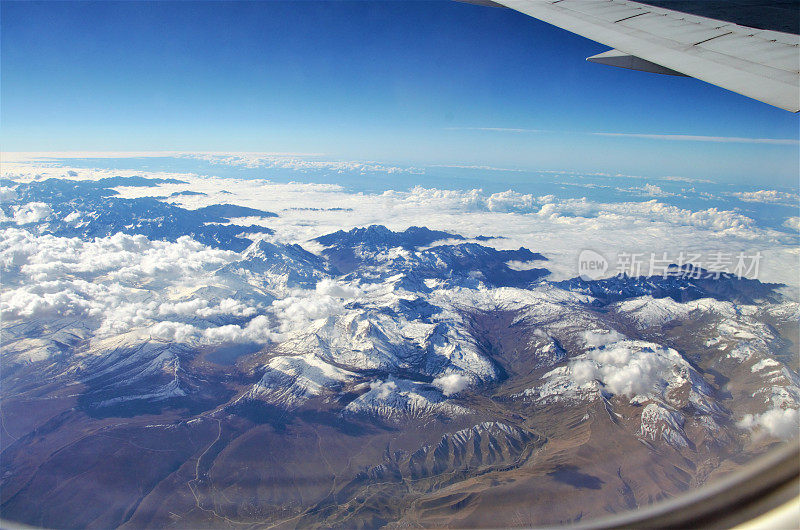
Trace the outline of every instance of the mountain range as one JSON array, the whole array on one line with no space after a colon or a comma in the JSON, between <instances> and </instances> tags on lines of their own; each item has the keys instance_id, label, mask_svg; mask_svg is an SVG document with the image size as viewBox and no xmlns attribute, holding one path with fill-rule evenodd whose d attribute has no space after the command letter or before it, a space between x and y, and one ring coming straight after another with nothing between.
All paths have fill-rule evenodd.
<instances>
[{"instance_id":1,"label":"mountain range","mask_svg":"<svg viewBox=\"0 0 800 530\"><path fill-rule=\"evenodd\" d=\"M550 281L546 256L525 248L501 250L485 245L491 236L473 238L420 226L396 232L378 224L333 232L306 243L281 243L270 228L229 224L236 217L274 217L273 213L225 204L190 211L160 199L119 199L113 187L154 185L149 179L93 181L50 180L13 185L16 198L4 204L2 229L25 229L36 236L98 241L120 232L172 243L186 237L228 253L225 263L168 286L140 281L120 286L131 325L115 327L101 311L7 313L2 320L2 445L0 503L4 519L45 527L399 527L407 525L465 527L531 526L574 522L645 506L717 479L795 433L800 397L797 342L800 305L784 296L780 285L677 267L667 276ZM4 296L26 287L28 264L22 258L4 261ZM109 271L64 272L61 281L105 285ZM18 214L29 203L45 203L47 211L26 224Z\"/></svg>"}]
</instances>

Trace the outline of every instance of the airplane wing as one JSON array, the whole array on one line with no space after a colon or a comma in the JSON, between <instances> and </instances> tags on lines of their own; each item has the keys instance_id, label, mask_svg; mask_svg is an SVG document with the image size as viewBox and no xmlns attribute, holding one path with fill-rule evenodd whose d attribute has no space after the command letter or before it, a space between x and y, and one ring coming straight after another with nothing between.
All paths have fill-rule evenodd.
<instances>
[{"instance_id":1,"label":"airplane wing","mask_svg":"<svg viewBox=\"0 0 800 530\"><path fill-rule=\"evenodd\" d=\"M625 0L460 0L476 4L505 6L566 30L606 45L613 49L586 59L592 62L657 73L690 76L791 112L800 112L800 35L759 29Z\"/></svg>"}]
</instances>

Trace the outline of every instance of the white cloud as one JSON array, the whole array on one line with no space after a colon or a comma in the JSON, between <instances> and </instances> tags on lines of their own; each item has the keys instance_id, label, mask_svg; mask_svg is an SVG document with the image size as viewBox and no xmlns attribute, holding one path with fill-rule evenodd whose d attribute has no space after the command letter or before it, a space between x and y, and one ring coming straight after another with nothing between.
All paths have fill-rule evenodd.
<instances>
[{"instance_id":1,"label":"white cloud","mask_svg":"<svg viewBox=\"0 0 800 530\"><path fill-rule=\"evenodd\" d=\"M468 165L446 164L434 164L427 167L439 167L461 169L468 169L489 171L510 172L527 172L524 169L506 168L482 165Z\"/></svg>"},{"instance_id":2,"label":"white cloud","mask_svg":"<svg viewBox=\"0 0 800 530\"><path fill-rule=\"evenodd\" d=\"M759 431L763 434L767 434L776 438L788 439L797 437L800 433L800 412L798 409L788 408L784 409L778 408L774 408L760 414L746 414L737 424L740 428Z\"/></svg>"},{"instance_id":3,"label":"white cloud","mask_svg":"<svg viewBox=\"0 0 800 530\"><path fill-rule=\"evenodd\" d=\"M44 159L67 159L76 158L81 159L94 158L101 159L171 157L186 157L205 156L225 158L230 157L301 157L305 158L323 156L319 153L281 152L212 152L160 151L49 151L45 152L3 152L4 163L12 163L29 165L38 163ZM82 168L66 168L68 176L75 177L82 172ZM119 170L107 170L110 175L120 174ZM58 169L58 175L63 174L65 167ZM104 170L93 169L86 172L95 172Z\"/></svg>"},{"instance_id":4,"label":"white cloud","mask_svg":"<svg viewBox=\"0 0 800 530\"><path fill-rule=\"evenodd\" d=\"M513 270L521 271L530 270L537 268L543 267L544 263L541 261L530 261L524 262L516 260L511 260L506 262L506 266Z\"/></svg>"},{"instance_id":5,"label":"white cloud","mask_svg":"<svg viewBox=\"0 0 800 530\"><path fill-rule=\"evenodd\" d=\"M478 190L460 191L417 188L407 191L391 191L379 194L347 193L339 186L328 184L275 183L267 181L203 177L181 174L147 174L185 180L193 190L205 192L207 196L181 197L174 202L186 207L195 208L223 201L282 213L279 218L264 219L257 222L275 229L277 242L304 244L308 239L337 230L378 223L401 230L413 225L422 225L470 236L483 235L503 235L507 239L490 241L490 245L500 248L527 247L550 258L546 265L556 279L576 276L576 255L584 248L601 249L612 261L616 252L668 252L675 255L682 251L710 253L716 251L753 254L761 250L763 257L760 278L794 285L799 281L791 271L797 266L797 255L791 251L797 243L787 233L761 227L752 219L737 212L718 209L692 210L664 204L657 201L617 203L605 203L584 199L565 199L512 192L489 194ZM124 198L161 195L185 189L185 185L164 185L153 188L123 188L119 190ZM113 175L103 170L82 171L81 178L100 178ZM290 208L328 208L332 204L348 211L326 211L294 210ZM63 174L63 169L57 169L57 174L47 174L48 169L36 167L35 172L48 177ZM219 195L223 188L233 194Z\"/></svg>"},{"instance_id":6,"label":"white cloud","mask_svg":"<svg viewBox=\"0 0 800 530\"><path fill-rule=\"evenodd\" d=\"M90 301L75 292L68 289L64 289L53 292L32 292L34 289L17 288L19 289L4 290L0 303L3 318L9 319L55 316L80 316L91 308Z\"/></svg>"},{"instance_id":7,"label":"white cloud","mask_svg":"<svg viewBox=\"0 0 800 530\"><path fill-rule=\"evenodd\" d=\"M713 180L704 179L692 178L680 176L667 176L665 177L661 177L660 180L675 182L696 183L702 183L713 184Z\"/></svg>"},{"instance_id":8,"label":"white cloud","mask_svg":"<svg viewBox=\"0 0 800 530\"><path fill-rule=\"evenodd\" d=\"M338 230L378 223L400 231L414 224L445 230L471 237L501 235L507 238L486 243L499 248L514 249L523 246L548 256L545 266L554 273L550 278L559 279L577 276L576 259L582 248L598 249L611 259L619 252L669 253L698 252L763 253L760 279L796 285L799 281L792 272L797 267L796 239L782 231L766 228L739 212L714 208L696 210L664 204L658 201L606 203L584 198L567 199L514 192L486 193L480 190L457 191L416 187L407 191L389 191L377 194L345 192L341 186L329 184L278 183L265 180L232 179L169 173L150 173L146 176L184 179L192 190L204 192L207 196L182 196L171 202L194 209L222 201L281 213L279 218L261 219L256 223L275 229L276 242L306 244L309 239ZM122 197L162 196L185 189L187 185L164 185L151 188L119 188ZM29 180L40 173L45 178L62 176L65 168L19 166L15 169L19 181ZM131 171L81 170L81 178L95 179L119 174L125 176L143 173ZM344 210L308 210L312 208L328 209L332 204ZM224 189L231 194L219 194Z\"/></svg>"},{"instance_id":9,"label":"white cloud","mask_svg":"<svg viewBox=\"0 0 800 530\"><path fill-rule=\"evenodd\" d=\"M194 344L252 343L268 343L276 336L271 330L270 319L265 315L259 315L251 319L244 327L232 324L215 327L201 328L197 326L180 322L168 321L160 321L142 330L144 334L156 339L175 342Z\"/></svg>"},{"instance_id":10,"label":"white cloud","mask_svg":"<svg viewBox=\"0 0 800 530\"><path fill-rule=\"evenodd\" d=\"M675 194L664 190L659 186L648 183L641 186L634 186L626 188L617 188L618 191L626 192L649 197L664 197L675 196Z\"/></svg>"},{"instance_id":11,"label":"white cloud","mask_svg":"<svg viewBox=\"0 0 800 530\"><path fill-rule=\"evenodd\" d=\"M81 212L77 211L73 211L67 215L63 218L63 221L67 223L72 223L80 219L81 216Z\"/></svg>"},{"instance_id":12,"label":"white cloud","mask_svg":"<svg viewBox=\"0 0 800 530\"><path fill-rule=\"evenodd\" d=\"M18 197L16 191L13 187L0 186L0 203L14 200Z\"/></svg>"},{"instance_id":13,"label":"white cloud","mask_svg":"<svg viewBox=\"0 0 800 530\"><path fill-rule=\"evenodd\" d=\"M316 294L326 296L348 299L357 297L361 294L361 290L358 288L351 285L341 283L333 279L326 278L319 281L316 286L315 289Z\"/></svg>"},{"instance_id":14,"label":"white cloud","mask_svg":"<svg viewBox=\"0 0 800 530\"><path fill-rule=\"evenodd\" d=\"M165 302L160 305L158 310L159 316L175 315L187 317L197 317L206 319L215 316L223 315L237 317L245 317L252 316L258 310L254 307L248 306L240 301L230 298L223 299L218 304L214 305L210 304L209 301L201 298L193 298L189 300L178 302Z\"/></svg>"},{"instance_id":15,"label":"white cloud","mask_svg":"<svg viewBox=\"0 0 800 530\"><path fill-rule=\"evenodd\" d=\"M332 296L328 294L318 294L313 291L297 291L295 295L282 299L273 301L271 308L274 314L279 321L281 332L287 332L305 327L312 321L342 314L345 310L344 302L341 298Z\"/></svg>"},{"instance_id":16,"label":"white cloud","mask_svg":"<svg viewBox=\"0 0 800 530\"><path fill-rule=\"evenodd\" d=\"M598 370L601 378L608 388L615 394L622 394L630 397L650 391L657 382L663 377L663 373L670 368L669 364L652 355L643 355L639 352L633 351L623 345L609 348L595 352L591 357L599 363Z\"/></svg>"},{"instance_id":17,"label":"white cloud","mask_svg":"<svg viewBox=\"0 0 800 530\"><path fill-rule=\"evenodd\" d=\"M724 231L729 230L743 237L759 237L762 233L755 226L753 219L733 211L714 208L695 211L661 203L654 199L646 202L614 203L601 205L601 216L603 212L623 214L643 222L661 221L670 224L712 229L716 231Z\"/></svg>"},{"instance_id":18,"label":"white cloud","mask_svg":"<svg viewBox=\"0 0 800 530\"><path fill-rule=\"evenodd\" d=\"M509 212L530 213L539 211L541 205L548 201L553 196L538 198L532 195L515 192L510 190L489 195L484 194L481 190L462 191L433 189L417 186L406 192L391 190L384 192L380 196L387 204L401 204L408 207L417 208L429 208L436 206L450 210L459 210L465 212L483 211L496 212Z\"/></svg>"},{"instance_id":19,"label":"white cloud","mask_svg":"<svg viewBox=\"0 0 800 530\"><path fill-rule=\"evenodd\" d=\"M451 374L441 375L433 380L432 385L440 389L445 396L450 396L458 393L465 389L469 384L469 378L461 374L455 373L449 373Z\"/></svg>"},{"instance_id":20,"label":"white cloud","mask_svg":"<svg viewBox=\"0 0 800 530\"><path fill-rule=\"evenodd\" d=\"M13 220L18 225L23 225L42 221L48 218L53 212L50 206L42 202L31 202L22 205L14 206L13 209Z\"/></svg>"},{"instance_id":21,"label":"white cloud","mask_svg":"<svg viewBox=\"0 0 800 530\"><path fill-rule=\"evenodd\" d=\"M800 231L800 217L790 217L784 221L783 226L785 226L796 231Z\"/></svg>"},{"instance_id":22,"label":"white cloud","mask_svg":"<svg viewBox=\"0 0 800 530\"><path fill-rule=\"evenodd\" d=\"M144 280L166 282L181 279L188 280L192 275L202 271L212 271L237 258L237 253L207 247L184 235L174 242L148 240L146 236L138 235L131 236L120 233L91 241L83 241L77 238L66 238L47 235L36 236L25 230L10 228L2 231L0 243L0 264L7 270L18 267L20 272L38 282L63 278L65 274L109 274L109 280L116 280L123 283L140 282Z\"/></svg>"},{"instance_id":23,"label":"white cloud","mask_svg":"<svg viewBox=\"0 0 800 530\"><path fill-rule=\"evenodd\" d=\"M376 381L370 382L370 391L377 400L387 400L397 389L397 383L391 380L385 381Z\"/></svg>"},{"instance_id":24,"label":"white cloud","mask_svg":"<svg viewBox=\"0 0 800 530\"><path fill-rule=\"evenodd\" d=\"M230 325L208 328L203 331L202 335L205 342L212 343L237 342L244 342L267 343L274 339L276 335L272 332L269 318L265 315L258 315L244 326Z\"/></svg>"},{"instance_id":25,"label":"white cloud","mask_svg":"<svg viewBox=\"0 0 800 530\"><path fill-rule=\"evenodd\" d=\"M794 282L798 256L796 237L757 226L754 220L738 212L713 208L692 210L656 201L612 203L513 192L487 193L480 190L458 191L423 188L374 194L345 193L340 186L206 178L182 175L192 188L210 195L181 198L196 207L220 201L222 188L231 191L224 201L280 212L282 216L267 220L279 241L306 244L307 239L339 229L381 223L398 230L415 224L471 236L504 236L486 243L511 250L524 246L545 255L550 261L508 262L515 269L544 266L556 272L556 278L576 276L576 256L581 248L598 248L611 258L614 250L655 252L679 250L764 251L764 266L773 268L762 279ZM0 230L0 263L4 276L1 304L3 319L80 317L97 339L128 332L165 340L201 345L252 342L260 344L285 340L288 333L306 329L317 320L358 312L347 306L370 292L371 287L329 279L319 281L314 289L293 291L284 300L252 300L240 294L241 284L225 290L214 271L240 257L238 253L209 248L185 236L172 243L121 234L89 241L35 234L17 227ZM615 331L584 333L587 352L560 368L578 385L602 386L611 393L632 397L661 392L690 368L674 350L627 339ZM773 411L745 417L743 425L783 437L797 422L797 411ZM449 346L465 344L463 337L449 336L444 352L452 371L476 366L473 358ZM471 379L459 372L438 376L432 384L449 397L467 388ZM398 383L391 381L373 383L372 391L382 400L397 392ZM163 195L168 185L151 188L126 188L121 196ZM426 330L401 323L388 342L399 343L400 332L425 337ZM349 211L289 211L291 207L329 207L334 204ZM51 215L27 204L19 219ZM218 287L221 294L202 294L197 287ZM658 186L636 188L654 195L664 191ZM99 178L102 172L82 171L81 178ZM787 220L787 227L798 229L797 217ZM373 324L366 320L356 323L369 330Z\"/></svg>"},{"instance_id":26,"label":"white cloud","mask_svg":"<svg viewBox=\"0 0 800 530\"><path fill-rule=\"evenodd\" d=\"M188 342L196 338L198 334L198 329L191 325L178 322L163 321L155 324L149 329L150 335L154 338L166 341L183 343Z\"/></svg>"},{"instance_id":27,"label":"white cloud","mask_svg":"<svg viewBox=\"0 0 800 530\"><path fill-rule=\"evenodd\" d=\"M623 340L625 337L619 333L613 330L588 330L583 333L583 338L587 348L596 348L617 342Z\"/></svg>"},{"instance_id":28,"label":"white cloud","mask_svg":"<svg viewBox=\"0 0 800 530\"><path fill-rule=\"evenodd\" d=\"M174 316L197 318L216 316L244 318L254 315L258 308L237 300L224 298L213 304L203 299L171 300L163 298L174 292L191 292L199 282L212 280L214 271L237 257L236 253L208 248L188 238L180 238L177 242L150 241L144 236L116 235L91 241L46 235L36 236L23 229L10 228L0 231L0 267L3 271L2 311L4 319L39 317L82 317L100 338L154 325L160 320L174 320ZM191 329L177 323L174 327L166 323L155 330L156 336L179 336L183 339L192 336Z\"/></svg>"},{"instance_id":29,"label":"white cloud","mask_svg":"<svg viewBox=\"0 0 800 530\"><path fill-rule=\"evenodd\" d=\"M141 235L130 236L121 234L89 241L45 235L36 236L25 230L10 228L2 231L0 239L0 265L5 273L1 304L3 319L81 317L97 339L140 329L148 336L164 340L201 343L236 342L266 342L271 339L270 320L264 315L254 316L263 307L227 296L211 301L188 293L214 280L214 271L238 257L237 253L212 249L185 237L174 242L152 241ZM251 318L246 325L216 326L204 321L212 318ZM173 293L182 296L179 300L168 299Z\"/></svg>"},{"instance_id":30,"label":"white cloud","mask_svg":"<svg viewBox=\"0 0 800 530\"><path fill-rule=\"evenodd\" d=\"M356 173L375 172L391 174L410 173L425 173L421 168L390 166L370 161L340 161L309 158L313 155L302 155L246 153L230 155L195 153L186 153L179 156L201 160L216 164L257 168L287 169L304 172L309 171L333 171L339 173Z\"/></svg>"},{"instance_id":31,"label":"white cloud","mask_svg":"<svg viewBox=\"0 0 800 530\"><path fill-rule=\"evenodd\" d=\"M606 390L616 395L623 395L631 398L663 394L668 387L678 381L684 380L684 376L676 376L676 373L689 373L689 367L685 360L674 350L652 343L625 339L613 330L606 333L598 332L588 332L583 335L590 349L587 353L572 361L568 366L568 371L576 385L582 386L597 380L601 382Z\"/></svg>"},{"instance_id":32,"label":"white cloud","mask_svg":"<svg viewBox=\"0 0 800 530\"><path fill-rule=\"evenodd\" d=\"M800 200L800 196L796 193L788 192L784 192L776 190L759 190L750 192L734 192L730 194L737 197L742 201L769 204L780 204L797 207Z\"/></svg>"}]
</instances>

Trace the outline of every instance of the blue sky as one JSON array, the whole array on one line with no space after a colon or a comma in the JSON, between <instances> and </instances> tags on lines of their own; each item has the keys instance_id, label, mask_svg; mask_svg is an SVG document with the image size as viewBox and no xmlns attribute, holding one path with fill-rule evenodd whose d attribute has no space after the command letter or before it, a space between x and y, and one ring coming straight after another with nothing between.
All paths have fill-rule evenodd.
<instances>
[{"instance_id":1,"label":"blue sky","mask_svg":"<svg viewBox=\"0 0 800 530\"><path fill-rule=\"evenodd\" d=\"M653 75L586 63L583 59L607 48L512 11L448 2L298 2L101 2L2 2L2 147L3 151L124 150L193 150L302 152L412 164L474 164L516 168L622 172L652 176L675 175L797 187L798 145L664 139L659 135L798 139L797 116L692 79ZM660 137L602 136L597 133L652 134Z\"/></svg>"}]
</instances>

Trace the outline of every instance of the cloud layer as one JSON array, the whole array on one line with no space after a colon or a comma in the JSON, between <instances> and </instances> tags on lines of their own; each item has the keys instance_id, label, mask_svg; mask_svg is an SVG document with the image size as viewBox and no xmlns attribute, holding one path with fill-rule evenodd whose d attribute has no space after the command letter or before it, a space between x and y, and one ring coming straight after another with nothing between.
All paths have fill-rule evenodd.
<instances>
[{"instance_id":1,"label":"cloud layer","mask_svg":"<svg viewBox=\"0 0 800 530\"><path fill-rule=\"evenodd\" d=\"M766 228L740 211L716 207L692 209L667 203L667 192L661 187L646 183L627 192L648 198L644 201L602 202L585 198L563 198L506 191L491 194L480 190L447 190L419 187L404 191L392 190L381 193L349 193L336 184L278 183L260 179L253 180L207 177L186 174L152 173L154 177L181 179L189 184L164 184L151 188L118 188L121 197L166 196L189 189L206 195L183 195L172 197L167 201L192 209L224 202L279 212L280 217L270 219L250 218L233 222L266 226L276 230L276 241L306 244L312 238L341 229L379 223L399 231L413 225L421 225L462 234L469 237L502 235L504 239L491 240L490 244L502 249L525 247L546 254L554 278L567 278L577 275L577 256L586 248L601 252L613 265L619 253L651 253L676 255L681 252L762 254L760 277L765 280L797 285L798 281L793 271L800 265L797 236L786 232L794 226L792 218L786 218L784 231ZM12 163L3 175L23 180L39 179L53 176L82 179L97 179L115 175L134 175L142 172L54 168ZM773 196L765 190L752 195L761 199ZM26 213L21 213L21 221L37 208L26 206Z\"/></svg>"}]
</instances>

